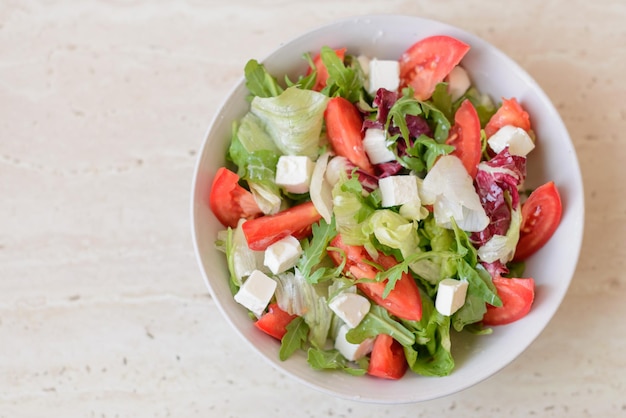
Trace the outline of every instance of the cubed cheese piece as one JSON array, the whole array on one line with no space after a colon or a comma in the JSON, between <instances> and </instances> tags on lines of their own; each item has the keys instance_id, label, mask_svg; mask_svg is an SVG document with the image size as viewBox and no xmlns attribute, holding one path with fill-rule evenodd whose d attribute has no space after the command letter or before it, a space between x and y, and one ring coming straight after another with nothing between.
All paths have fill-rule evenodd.
<instances>
[{"instance_id":1,"label":"cubed cheese piece","mask_svg":"<svg viewBox=\"0 0 626 418\"><path fill-rule=\"evenodd\" d=\"M368 299L356 293L342 292L342 293L333 298L329 303L330 309L351 328L358 326L370 309L371 304Z\"/></svg>"},{"instance_id":2,"label":"cubed cheese piece","mask_svg":"<svg viewBox=\"0 0 626 418\"><path fill-rule=\"evenodd\" d=\"M363 142L363 146L368 157L371 163L378 164L394 160L396 155L387 147L386 136L385 131L381 129L371 128L365 131Z\"/></svg>"},{"instance_id":3,"label":"cubed cheese piece","mask_svg":"<svg viewBox=\"0 0 626 418\"><path fill-rule=\"evenodd\" d=\"M525 156L536 146L533 141L524 129L510 125L506 125L501 128L493 135L487 141L489 145L494 152L499 153L508 146L510 155Z\"/></svg>"},{"instance_id":4,"label":"cubed cheese piece","mask_svg":"<svg viewBox=\"0 0 626 418\"><path fill-rule=\"evenodd\" d=\"M399 175L395 176L388 176L379 180L379 186L382 197L382 207L389 207L401 205L411 202L421 202L418 192L417 180L416 176L410 175Z\"/></svg>"},{"instance_id":5,"label":"cubed cheese piece","mask_svg":"<svg viewBox=\"0 0 626 418\"><path fill-rule=\"evenodd\" d=\"M360 359L371 352L374 344L374 338L368 338L359 344L354 344L347 341L346 336L347 332L351 329L344 323L339 329L335 341L335 347L347 360L354 361Z\"/></svg>"},{"instance_id":6,"label":"cubed cheese piece","mask_svg":"<svg viewBox=\"0 0 626 418\"><path fill-rule=\"evenodd\" d=\"M260 317L271 299L276 289L277 285L276 281L266 275L259 270L255 270L244 282L234 297L235 301L236 301L251 311L258 317Z\"/></svg>"},{"instance_id":7,"label":"cubed cheese piece","mask_svg":"<svg viewBox=\"0 0 626 418\"><path fill-rule=\"evenodd\" d=\"M443 315L448 316L453 314L464 305L468 286L468 282L464 281L448 278L441 281L438 287L435 305L437 311Z\"/></svg>"},{"instance_id":8,"label":"cubed cheese piece","mask_svg":"<svg viewBox=\"0 0 626 418\"><path fill-rule=\"evenodd\" d=\"M313 161L307 156L284 155L279 157L276 169L276 175L275 180L276 184L282 187L287 191L291 193L300 194L308 192L314 165Z\"/></svg>"},{"instance_id":9,"label":"cubed cheese piece","mask_svg":"<svg viewBox=\"0 0 626 418\"><path fill-rule=\"evenodd\" d=\"M452 101L456 101L470 88L471 82L468 75L466 71L463 67L456 65L451 71L447 77L448 85L448 91L451 96Z\"/></svg>"},{"instance_id":10,"label":"cubed cheese piece","mask_svg":"<svg viewBox=\"0 0 626 418\"><path fill-rule=\"evenodd\" d=\"M265 251L264 261L264 265L268 267L273 274L278 274L283 272L294 266L302 253L302 249L299 241L293 236L290 235L268 246Z\"/></svg>"},{"instance_id":11,"label":"cubed cheese piece","mask_svg":"<svg viewBox=\"0 0 626 418\"><path fill-rule=\"evenodd\" d=\"M369 93L375 93L380 88L384 88L390 91L395 91L398 89L400 80L399 79L399 62L394 60L384 60L372 59L369 63Z\"/></svg>"}]
</instances>

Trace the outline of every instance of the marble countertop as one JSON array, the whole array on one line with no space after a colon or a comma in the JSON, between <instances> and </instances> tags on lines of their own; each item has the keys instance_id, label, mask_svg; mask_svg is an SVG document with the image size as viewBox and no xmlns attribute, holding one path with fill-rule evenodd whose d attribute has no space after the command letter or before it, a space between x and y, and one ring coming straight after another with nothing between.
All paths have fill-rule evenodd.
<instances>
[{"instance_id":1,"label":"marble countertop","mask_svg":"<svg viewBox=\"0 0 626 418\"><path fill-rule=\"evenodd\" d=\"M623 320L626 316L625 234L626 230L625 140L626 4L622 0L572 1L526 0L498 4L486 1L281 1L277 0L77 2L8 0L0 4L0 411L0 417L301 417L533 416L626 417L626 338ZM542 85L559 110L571 134L583 172L586 202L585 235L579 264L565 300L548 327L523 355L492 378L453 396L413 405L369 405L333 398L297 383L268 366L230 329L208 294L192 251L189 212L190 189L196 155L209 121L250 58L262 58L279 44L304 31L339 18L370 13L400 13L442 20L484 37L517 61Z\"/></svg>"}]
</instances>

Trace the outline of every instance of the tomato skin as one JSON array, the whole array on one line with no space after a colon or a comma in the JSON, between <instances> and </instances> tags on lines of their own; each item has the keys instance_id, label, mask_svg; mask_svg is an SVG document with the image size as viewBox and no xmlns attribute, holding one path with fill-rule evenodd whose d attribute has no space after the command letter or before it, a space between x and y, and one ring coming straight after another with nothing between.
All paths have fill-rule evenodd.
<instances>
[{"instance_id":1,"label":"tomato skin","mask_svg":"<svg viewBox=\"0 0 626 418\"><path fill-rule=\"evenodd\" d=\"M526 112L515 98L507 99L504 98L501 106L491 118L485 127L485 133L488 138L497 132L502 126L511 125L524 129L528 132L531 128L531 124L529 114Z\"/></svg>"},{"instance_id":2,"label":"tomato skin","mask_svg":"<svg viewBox=\"0 0 626 418\"><path fill-rule=\"evenodd\" d=\"M317 72L315 85L312 89L316 91L320 91L326 86L327 82L329 76L328 71L321 58L321 54L317 54L313 59L313 62L315 66ZM345 54L348 48L335 49L336 55L343 61L345 57ZM310 74L311 70L310 68L307 72L307 74Z\"/></svg>"},{"instance_id":3,"label":"tomato skin","mask_svg":"<svg viewBox=\"0 0 626 418\"><path fill-rule=\"evenodd\" d=\"M403 54L400 59L400 74L401 86L411 86L414 90L414 94L417 99L424 101L431 97L437 84L443 81L453 68L458 65L470 48L466 43L451 37L442 35L425 38L410 46Z\"/></svg>"},{"instance_id":4,"label":"tomato skin","mask_svg":"<svg viewBox=\"0 0 626 418\"><path fill-rule=\"evenodd\" d=\"M271 303L268 307L268 312L262 315L254 324L258 329L279 340L281 340L287 331L286 326L298 316L290 314L283 310L275 303Z\"/></svg>"},{"instance_id":5,"label":"tomato skin","mask_svg":"<svg viewBox=\"0 0 626 418\"><path fill-rule=\"evenodd\" d=\"M386 334L379 334L376 338L373 347L367 372L370 375L382 378L396 380L402 378L407 370L408 366L402 345L390 336Z\"/></svg>"},{"instance_id":6,"label":"tomato skin","mask_svg":"<svg viewBox=\"0 0 626 418\"><path fill-rule=\"evenodd\" d=\"M272 215L265 215L248 221L242 224L242 229L250 249L258 251L262 251L275 242L289 235L293 235L300 240L309 233L313 224L321 219L321 216L315 208L312 202L309 201L292 207Z\"/></svg>"},{"instance_id":7,"label":"tomato skin","mask_svg":"<svg viewBox=\"0 0 626 418\"><path fill-rule=\"evenodd\" d=\"M388 310L392 314L403 319L419 321L422 315L422 304L418 286L413 277L406 271L395 284L394 289L384 298L382 297L387 282L361 282L356 284L357 288L363 292L369 299ZM364 247L344 244L339 233L331 242L330 246L342 249L346 254L347 260L344 269L344 273L350 272L357 279L374 279L379 271L366 261L373 262ZM374 262L386 270L398 264L393 256L380 254ZM328 251L329 255L338 266L342 261L342 255L336 251Z\"/></svg>"},{"instance_id":8,"label":"tomato skin","mask_svg":"<svg viewBox=\"0 0 626 418\"><path fill-rule=\"evenodd\" d=\"M521 210L522 220L520 230L520 236L514 257L514 261L519 261L527 259L547 243L557 229L561 219L562 213L562 205L560 195L554 183L551 181L539 187L532 192L522 206Z\"/></svg>"},{"instance_id":9,"label":"tomato skin","mask_svg":"<svg viewBox=\"0 0 626 418\"><path fill-rule=\"evenodd\" d=\"M476 110L472 103L465 99L455 114L455 123L451 129L449 138L447 139L446 144L455 146L455 150L451 154L456 156L461 160L469 175L474 179L478 171L478 164L480 163L482 150L480 120Z\"/></svg>"},{"instance_id":10,"label":"tomato skin","mask_svg":"<svg viewBox=\"0 0 626 418\"><path fill-rule=\"evenodd\" d=\"M335 153L346 158L355 165L364 171L370 174L374 175L374 169L365 152L363 145L363 137L362 128L363 122L362 117L355 105L343 97L334 97L329 100L324 114L328 138Z\"/></svg>"},{"instance_id":11,"label":"tomato skin","mask_svg":"<svg viewBox=\"0 0 626 418\"><path fill-rule=\"evenodd\" d=\"M495 307L487 304L487 311L484 316L482 321L484 325L491 326L504 325L515 321L525 316L530 310L534 299L535 289L535 283L533 278L512 278L494 277L493 282L503 303L502 307Z\"/></svg>"},{"instance_id":12,"label":"tomato skin","mask_svg":"<svg viewBox=\"0 0 626 418\"><path fill-rule=\"evenodd\" d=\"M252 219L257 217L263 214L251 193L238 184L239 176L225 167L221 167L217 171L212 184L209 199L209 205L212 211L217 218L224 226L233 228L237 226L238 222L241 218Z\"/></svg>"}]
</instances>

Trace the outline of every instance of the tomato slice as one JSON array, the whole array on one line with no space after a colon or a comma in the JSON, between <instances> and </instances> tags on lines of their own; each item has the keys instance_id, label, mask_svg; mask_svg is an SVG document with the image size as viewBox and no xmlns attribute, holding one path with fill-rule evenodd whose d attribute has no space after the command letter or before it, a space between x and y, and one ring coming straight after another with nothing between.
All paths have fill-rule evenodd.
<instances>
[{"instance_id":1,"label":"tomato slice","mask_svg":"<svg viewBox=\"0 0 626 418\"><path fill-rule=\"evenodd\" d=\"M258 251L263 251L271 244L289 235L293 235L300 239L311 230L311 226L316 222L320 220L321 216L315 208L312 202L309 201L292 207L272 215L266 215L247 221L242 225L242 229L250 249Z\"/></svg>"},{"instance_id":2,"label":"tomato slice","mask_svg":"<svg viewBox=\"0 0 626 418\"><path fill-rule=\"evenodd\" d=\"M254 323L256 327L280 341L287 332L286 326L298 316L290 314L283 310L275 303L271 303L268 307L268 311L263 315Z\"/></svg>"},{"instance_id":3,"label":"tomato slice","mask_svg":"<svg viewBox=\"0 0 626 418\"><path fill-rule=\"evenodd\" d=\"M251 219L257 217L263 214L251 193L238 184L239 176L225 167L221 167L217 171L212 184L209 199L209 205L213 213L222 224L227 227L236 227L240 218Z\"/></svg>"},{"instance_id":4,"label":"tomato slice","mask_svg":"<svg viewBox=\"0 0 626 418\"><path fill-rule=\"evenodd\" d=\"M313 59L313 62L315 66L317 73L316 78L316 82L312 90L321 91L326 85L329 76L328 71L321 58L321 54L317 54ZM335 49L336 55L343 61L347 50L346 48ZM311 70L310 67L306 74L310 74Z\"/></svg>"},{"instance_id":5,"label":"tomato slice","mask_svg":"<svg viewBox=\"0 0 626 418\"><path fill-rule=\"evenodd\" d=\"M426 100L431 97L437 84L443 81L453 68L459 63L469 50L470 46L454 38L447 36L431 36L415 43L404 52L400 60L400 74L401 86L409 86L413 88L415 97L419 100Z\"/></svg>"},{"instance_id":6,"label":"tomato slice","mask_svg":"<svg viewBox=\"0 0 626 418\"><path fill-rule=\"evenodd\" d=\"M370 375L382 378L397 380L401 378L407 370L408 366L402 345L390 336L386 334L379 334L376 338L373 347L367 373Z\"/></svg>"},{"instance_id":7,"label":"tomato slice","mask_svg":"<svg viewBox=\"0 0 626 418\"><path fill-rule=\"evenodd\" d=\"M562 205L559 193L553 181L551 181L539 187L532 192L522 206L521 210L522 220L520 231L520 237L516 249L514 260L519 261L527 259L547 243L558 227L562 214Z\"/></svg>"},{"instance_id":8,"label":"tomato slice","mask_svg":"<svg viewBox=\"0 0 626 418\"><path fill-rule=\"evenodd\" d=\"M422 315L422 304L418 286L413 277L406 271L395 284L394 289L383 299L383 295L386 285L386 281L380 282L359 282L356 286L371 300L388 310L392 314L403 319L419 321ZM331 246L339 248L345 252L347 259L343 272L349 272L357 279L374 279L379 271L369 263L373 261L363 246L345 245L339 233L331 242ZM374 262L386 270L398 264L397 260L392 256L380 254ZM342 255L336 251L329 251L329 255L338 266L342 261Z\"/></svg>"},{"instance_id":9,"label":"tomato slice","mask_svg":"<svg viewBox=\"0 0 626 418\"><path fill-rule=\"evenodd\" d=\"M362 127L363 121L361 115L355 105L343 97L335 97L330 99L324 114L326 124L327 134L331 145L336 154L344 157L364 171L370 174L374 175L374 169L365 152L363 145L363 140Z\"/></svg>"},{"instance_id":10,"label":"tomato slice","mask_svg":"<svg viewBox=\"0 0 626 418\"><path fill-rule=\"evenodd\" d=\"M485 132L488 138L497 132L501 127L508 125L512 125L523 129L529 131L531 127L530 119L529 115L516 100L516 98L508 99L503 99L502 105L490 119L485 127Z\"/></svg>"},{"instance_id":11,"label":"tomato slice","mask_svg":"<svg viewBox=\"0 0 626 418\"><path fill-rule=\"evenodd\" d=\"M487 304L487 311L484 316L482 321L484 325L490 326L503 325L516 321L526 315L530 310L534 299L535 289L534 279L530 278L512 278L494 277L493 282L497 290L499 296L503 303L502 307L495 307Z\"/></svg>"},{"instance_id":12,"label":"tomato slice","mask_svg":"<svg viewBox=\"0 0 626 418\"><path fill-rule=\"evenodd\" d=\"M450 136L445 143L455 146L455 150L451 153L459 158L472 178L475 178L478 171L478 165L481 159L482 147L480 129L481 131L480 121L476 109L469 100L464 100L455 114L455 122L450 132Z\"/></svg>"}]
</instances>

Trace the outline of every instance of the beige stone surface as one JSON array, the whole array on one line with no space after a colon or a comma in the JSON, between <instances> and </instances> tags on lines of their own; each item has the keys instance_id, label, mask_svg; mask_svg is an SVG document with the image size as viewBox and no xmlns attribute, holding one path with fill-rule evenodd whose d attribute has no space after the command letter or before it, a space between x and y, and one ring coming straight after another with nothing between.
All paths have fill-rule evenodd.
<instances>
[{"instance_id":1,"label":"beige stone surface","mask_svg":"<svg viewBox=\"0 0 626 418\"><path fill-rule=\"evenodd\" d=\"M429 1L281 1L277 0L185 1L55 1L3 0L0 7L0 417L379 417L626 416L626 274L626 187L624 181L626 114L626 4L623 0ZM249 58L261 58L294 35L339 18L370 13L403 13L441 20L482 36L516 60L540 83L557 106L571 134L584 175L586 204L585 236L580 261L565 301L548 327L523 355L494 377L459 394L415 405L368 405L336 399L302 386L269 367L230 329L207 293L194 257L190 231L189 200L195 158L207 125Z\"/></svg>"}]
</instances>

